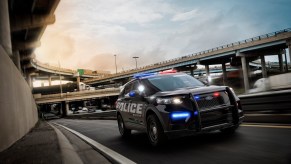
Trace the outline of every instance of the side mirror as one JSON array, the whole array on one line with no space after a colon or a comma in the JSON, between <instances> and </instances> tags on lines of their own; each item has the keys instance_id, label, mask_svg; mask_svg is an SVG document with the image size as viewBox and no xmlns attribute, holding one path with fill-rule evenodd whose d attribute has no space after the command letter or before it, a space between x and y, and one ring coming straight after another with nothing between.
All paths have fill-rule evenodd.
<instances>
[{"instance_id":1,"label":"side mirror","mask_svg":"<svg viewBox=\"0 0 291 164\"><path fill-rule=\"evenodd\" d=\"M143 97L142 94L143 96L142 92L141 92L137 90L134 90L129 92L129 97L132 97L139 98Z\"/></svg>"}]
</instances>

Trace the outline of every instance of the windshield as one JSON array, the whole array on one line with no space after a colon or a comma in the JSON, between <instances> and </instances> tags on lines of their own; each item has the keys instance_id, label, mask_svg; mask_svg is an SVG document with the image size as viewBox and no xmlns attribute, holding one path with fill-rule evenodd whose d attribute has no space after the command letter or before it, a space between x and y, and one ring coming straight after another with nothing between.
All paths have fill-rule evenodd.
<instances>
[{"instance_id":1,"label":"windshield","mask_svg":"<svg viewBox=\"0 0 291 164\"><path fill-rule=\"evenodd\" d=\"M197 87L204 86L204 84L193 77L186 74L177 74L173 75L165 75L156 77L148 78L147 80L153 85L161 91L169 91L176 90L182 88L193 88Z\"/></svg>"}]
</instances>

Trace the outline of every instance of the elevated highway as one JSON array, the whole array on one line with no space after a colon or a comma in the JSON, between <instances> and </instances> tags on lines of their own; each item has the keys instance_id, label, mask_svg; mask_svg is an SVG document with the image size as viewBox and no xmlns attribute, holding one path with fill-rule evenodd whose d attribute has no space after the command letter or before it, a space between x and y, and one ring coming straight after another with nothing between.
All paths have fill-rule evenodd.
<instances>
[{"instance_id":1,"label":"elevated highway","mask_svg":"<svg viewBox=\"0 0 291 164\"><path fill-rule=\"evenodd\" d=\"M242 66L244 74L244 78L245 88L247 91L249 88L248 73L249 62L258 58L262 59L261 61L263 76L266 76L265 60L263 56L270 55L278 55L280 62L280 68L282 72L283 70L282 54L286 53L286 48L289 48L290 53L291 37L291 28L290 28L274 32L244 40L203 51L173 59L153 64L135 69L130 70L122 72L115 74L106 75L89 79L83 81L88 84L93 84L110 83L111 81L118 80L131 77L133 74L143 72L153 72L165 70L174 68L179 69L187 66L192 73L194 68L195 70L195 65L200 64L205 65L206 74L209 75L209 65L217 64L221 64L224 75L223 75L226 80L226 70L225 63L229 62L233 65Z\"/></svg>"}]
</instances>

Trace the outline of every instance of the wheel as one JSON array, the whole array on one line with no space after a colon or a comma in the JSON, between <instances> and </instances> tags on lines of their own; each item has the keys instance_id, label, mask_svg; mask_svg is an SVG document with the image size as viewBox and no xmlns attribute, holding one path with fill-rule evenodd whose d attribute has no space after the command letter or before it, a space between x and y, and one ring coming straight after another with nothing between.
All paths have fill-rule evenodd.
<instances>
[{"instance_id":1,"label":"wheel","mask_svg":"<svg viewBox=\"0 0 291 164\"><path fill-rule=\"evenodd\" d=\"M223 133L226 134L234 134L236 130L239 126L240 125L235 125L235 126L228 128L219 130Z\"/></svg>"},{"instance_id":2,"label":"wheel","mask_svg":"<svg viewBox=\"0 0 291 164\"><path fill-rule=\"evenodd\" d=\"M119 131L122 137L126 138L126 137L130 136L131 132L131 130L126 128L125 126L122 118L121 115L117 115L119 116L117 118Z\"/></svg>"},{"instance_id":3,"label":"wheel","mask_svg":"<svg viewBox=\"0 0 291 164\"><path fill-rule=\"evenodd\" d=\"M153 115L149 115L147 118L147 134L150 142L153 146L157 146L163 144L166 140L167 139L164 133L162 126L157 117L158 116Z\"/></svg>"}]
</instances>

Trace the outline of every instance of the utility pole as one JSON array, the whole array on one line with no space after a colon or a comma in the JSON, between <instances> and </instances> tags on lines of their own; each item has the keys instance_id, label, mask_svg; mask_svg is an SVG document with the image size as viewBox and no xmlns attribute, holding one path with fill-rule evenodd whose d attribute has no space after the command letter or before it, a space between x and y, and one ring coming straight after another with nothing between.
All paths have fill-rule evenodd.
<instances>
[{"instance_id":1,"label":"utility pole","mask_svg":"<svg viewBox=\"0 0 291 164\"><path fill-rule=\"evenodd\" d=\"M117 75L117 68L116 57L117 55L115 53L114 58L115 56L115 63L116 73Z\"/></svg>"}]
</instances>

